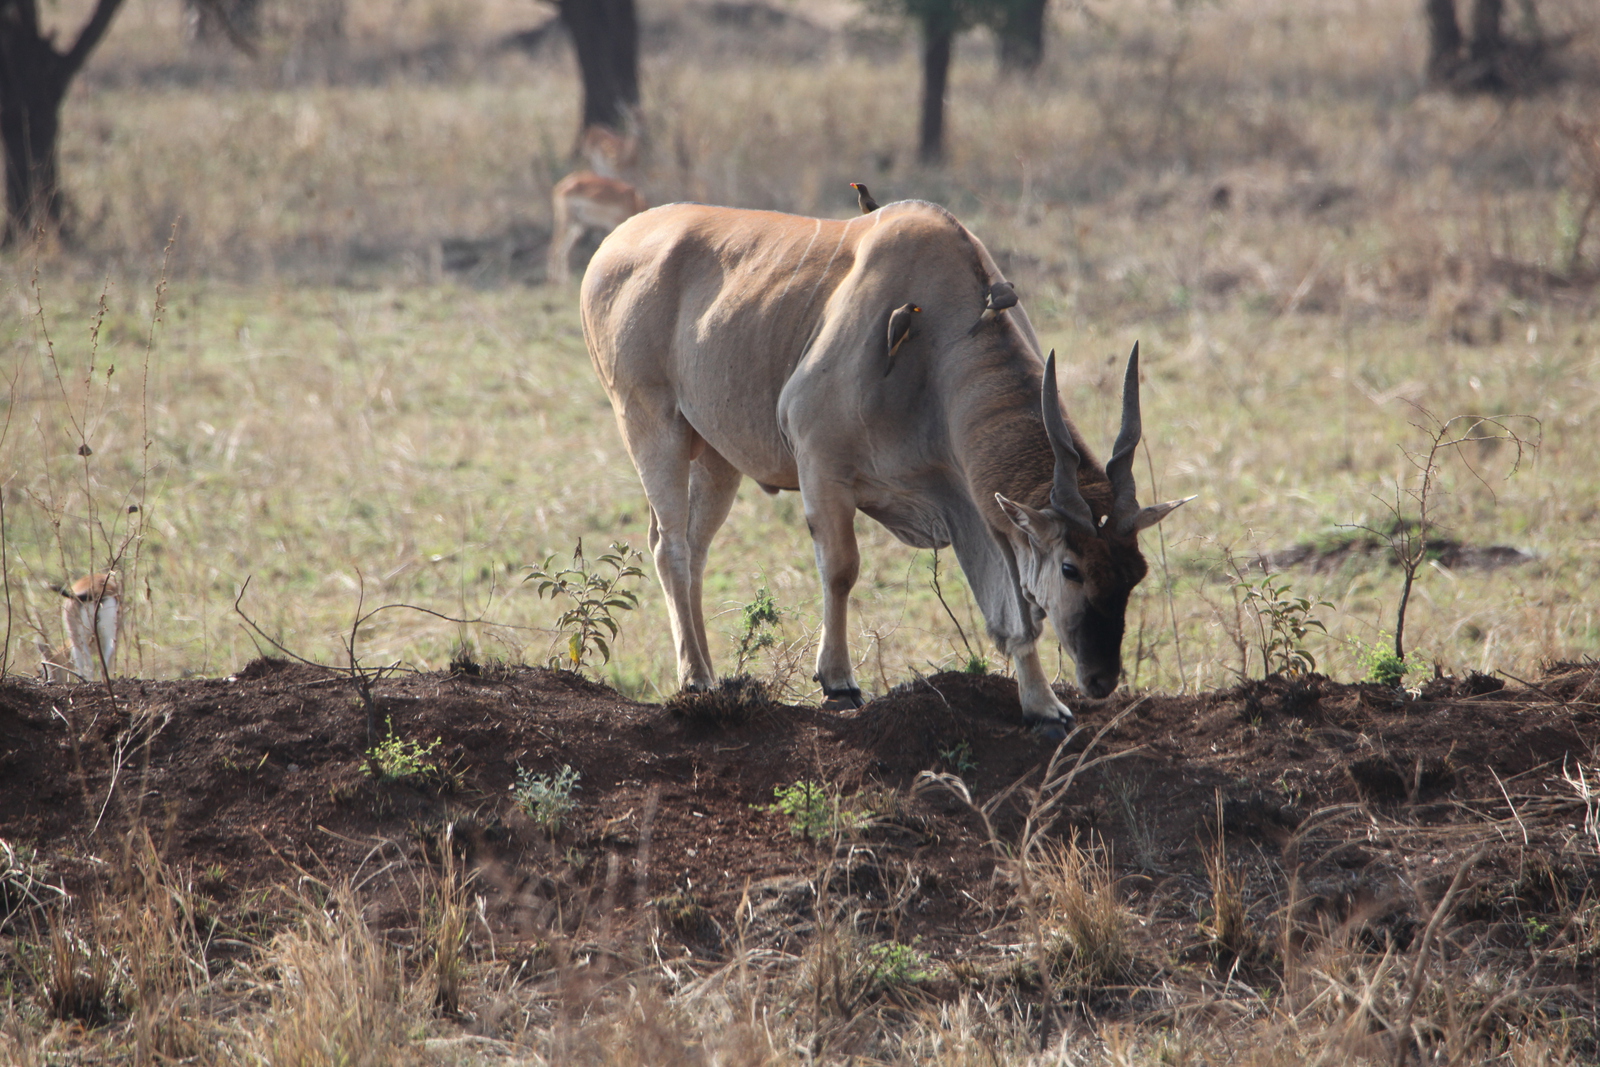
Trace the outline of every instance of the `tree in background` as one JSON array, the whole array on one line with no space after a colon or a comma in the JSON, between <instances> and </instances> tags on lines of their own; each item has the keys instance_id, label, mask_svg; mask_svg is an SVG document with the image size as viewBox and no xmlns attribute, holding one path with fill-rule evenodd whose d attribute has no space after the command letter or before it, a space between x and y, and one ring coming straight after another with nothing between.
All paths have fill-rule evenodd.
<instances>
[{"instance_id":1,"label":"tree in background","mask_svg":"<svg viewBox=\"0 0 1600 1067\"><path fill-rule=\"evenodd\" d=\"M184 17L186 33L191 41L206 45L226 42L250 55L255 55L255 42L261 34L261 0L184 0Z\"/></svg>"},{"instance_id":2,"label":"tree in background","mask_svg":"<svg viewBox=\"0 0 1600 1067\"><path fill-rule=\"evenodd\" d=\"M570 34L578 60L583 86L583 107L580 133L593 125L621 132L632 133L640 98L638 76L638 27L634 0L549 0L558 7L560 19Z\"/></svg>"},{"instance_id":3,"label":"tree in background","mask_svg":"<svg viewBox=\"0 0 1600 1067\"><path fill-rule=\"evenodd\" d=\"M63 201L57 172L60 111L69 86L107 30L123 0L99 0L71 46L64 52L56 50L53 34L40 27L38 0L0 0L0 136L4 149L7 217L2 244L9 244L40 227L60 230L63 224Z\"/></svg>"},{"instance_id":4,"label":"tree in background","mask_svg":"<svg viewBox=\"0 0 1600 1067\"><path fill-rule=\"evenodd\" d=\"M1004 11L996 27L999 44L999 62L1002 70L1010 73L1031 74L1041 65L1044 55L1047 0L1004 0Z\"/></svg>"},{"instance_id":5,"label":"tree in background","mask_svg":"<svg viewBox=\"0 0 1600 1067\"><path fill-rule=\"evenodd\" d=\"M1471 0L1469 35L1464 33L1458 18L1455 0L1424 0L1423 11L1429 30L1429 54L1426 71L1429 85L1462 93L1489 93L1512 94L1527 92L1550 83L1557 75L1550 62L1554 52L1565 44L1567 39L1546 38L1540 28L1534 0L1519 0L1524 34L1518 38L1504 33L1505 0Z\"/></svg>"},{"instance_id":6,"label":"tree in background","mask_svg":"<svg viewBox=\"0 0 1600 1067\"><path fill-rule=\"evenodd\" d=\"M1007 64L1007 29L1016 34L1016 40L1029 35L1023 31L1037 15L1037 31L1026 45L1013 42L1011 55L1017 59L1016 69L1033 69L1042 57L1044 0L865 0L871 8L905 17L918 24L922 40L923 88L920 112L918 157L925 165L942 163L945 152L945 100L954 42L958 33L978 25L993 25L1002 38L1002 64ZM1036 3L1037 13L1026 13L1023 9Z\"/></svg>"}]
</instances>

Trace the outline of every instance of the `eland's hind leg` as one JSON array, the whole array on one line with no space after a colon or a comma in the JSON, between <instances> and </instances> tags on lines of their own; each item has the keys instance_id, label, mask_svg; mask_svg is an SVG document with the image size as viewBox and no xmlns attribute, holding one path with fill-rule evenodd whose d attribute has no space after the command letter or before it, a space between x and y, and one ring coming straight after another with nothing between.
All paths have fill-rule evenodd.
<instances>
[{"instance_id":1,"label":"eland's hind leg","mask_svg":"<svg viewBox=\"0 0 1600 1067\"><path fill-rule=\"evenodd\" d=\"M703 612L703 578L710 544L731 510L742 476L728 461L697 438L700 455L692 462L689 493L690 511L688 538L690 554L690 601L692 612L690 620L699 654L709 674L711 661Z\"/></svg>"},{"instance_id":2,"label":"eland's hind leg","mask_svg":"<svg viewBox=\"0 0 1600 1067\"><path fill-rule=\"evenodd\" d=\"M675 408L669 413L650 411L643 405L630 405L618 413L618 423L639 474L651 510L649 543L666 598L677 656L680 685L688 689L704 689L714 682L701 602L703 572L709 543L728 513L739 482L739 473L706 446Z\"/></svg>"}]
</instances>

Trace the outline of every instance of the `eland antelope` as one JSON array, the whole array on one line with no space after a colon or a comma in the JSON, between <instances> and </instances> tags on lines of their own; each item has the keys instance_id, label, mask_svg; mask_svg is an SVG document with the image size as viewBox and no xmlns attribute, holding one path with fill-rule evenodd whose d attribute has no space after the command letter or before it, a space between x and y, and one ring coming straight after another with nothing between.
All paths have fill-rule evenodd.
<instances>
[{"instance_id":1,"label":"eland antelope","mask_svg":"<svg viewBox=\"0 0 1600 1067\"><path fill-rule=\"evenodd\" d=\"M40 674L45 682L87 681L100 677L102 660L107 674L113 666L119 622L120 586L116 572L106 572L81 578L59 590L63 598L62 617L67 640L65 645L54 651L41 641L38 646L41 657Z\"/></svg>"},{"instance_id":2,"label":"eland antelope","mask_svg":"<svg viewBox=\"0 0 1600 1067\"><path fill-rule=\"evenodd\" d=\"M1075 662L1083 690L1102 698L1118 685L1126 603L1147 569L1136 536L1184 501L1138 506L1132 468L1141 429L1136 345L1125 375L1121 427L1110 460L1101 467L1059 406L1054 356L1043 360L1034 330L1020 305L972 336L967 331L1004 279L982 243L948 212L930 203L900 202L845 222L688 204L664 206L628 219L601 244L582 282L581 309L585 339L650 503L649 541L667 598L682 686L698 690L714 683L701 604L707 550L746 476L768 491L799 490L823 585L825 618L815 674L828 698L861 705L847 640L847 599L860 571L853 516L860 510L917 549L953 546L994 641L1014 663L1024 716L1046 736L1062 737L1074 715L1051 689L1036 646L1047 617ZM899 348L900 370L884 376L886 327L892 312L908 303L921 308L917 327Z\"/></svg>"}]
</instances>

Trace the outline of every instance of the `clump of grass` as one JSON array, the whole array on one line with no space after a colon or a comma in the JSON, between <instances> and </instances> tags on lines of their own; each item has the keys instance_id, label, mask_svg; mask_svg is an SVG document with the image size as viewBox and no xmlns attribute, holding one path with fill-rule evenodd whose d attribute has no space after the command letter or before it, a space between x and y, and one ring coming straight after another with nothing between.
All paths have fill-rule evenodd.
<instances>
[{"instance_id":1,"label":"clump of grass","mask_svg":"<svg viewBox=\"0 0 1600 1067\"><path fill-rule=\"evenodd\" d=\"M1219 792L1214 825L1215 836L1209 847L1204 849L1203 860L1210 893L1209 912L1203 925L1213 952L1221 963L1226 964L1253 956L1258 943L1257 935L1251 923L1245 898L1243 874L1230 866L1223 820L1222 800Z\"/></svg>"},{"instance_id":2,"label":"clump of grass","mask_svg":"<svg viewBox=\"0 0 1600 1067\"><path fill-rule=\"evenodd\" d=\"M775 708L770 689L765 682L747 675L720 679L715 687L705 690L686 690L677 692L665 702L664 707L674 717L701 727L722 730L746 725L759 714Z\"/></svg>"},{"instance_id":3,"label":"clump of grass","mask_svg":"<svg viewBox=\"0 0 1600 1067\"><path fill-rule=\"evenodd\" d=\"M1133 915L1120 898L1103 849L1082 845L1075 833L1065 844L1046 848L1034 865L1033 873L1046 905L1045 927L1054 931L1058 940L1051 953L1058 979L1070 986L1101 986L1125 978L1134 957L1131 935L1134 923Z\"/></svg>"},{"instance_id":4,"label":"clump of grass","mask_svg":"<svg viewBox=\"0 0 1600 1067\"><path fill-rule=\"evenodd\" d=\"M692 891L680 891L653 902L658 912L671 928L687 941L701 945L713 951L719 951L722 947L723 938L721 928L709 911L701 904Z\"/></svg>"},{"instance_id":5,"label":"clump of grass","mask_svg":"<svg viewBox=\"0 0 1600 1067\"><path fill-rule=\"evenodd\" d=\"M461 1015L461 997L465 974L465 951L471 914L468 904L467 883L470 877L464 879L455 849L454 826L446 827L439 841L440 864L426 898L422 926L426 940L431 948L430 972L432 977L434 1005L446 1016Z\"/></svg>"},{"instance_id":6,"label":"clump of grass","mask_svg":"<svg viewBox=\"0 0 1600 1067\"><path fill-rule=\"evenodd\" d=\"M248 1055L267 1064L301 1067L380 1067L405 1060L406 1019L402 999L402 978L396 959L365 924L359 899L346 882L326 889L326 899L317 907L307 899L298 926L275 937L266 952L261 975L281 975L280 980L262 983L270 1009L261 1016L260 1028L249 1032L243 1043Z\"/></svg>"}]
</instances>

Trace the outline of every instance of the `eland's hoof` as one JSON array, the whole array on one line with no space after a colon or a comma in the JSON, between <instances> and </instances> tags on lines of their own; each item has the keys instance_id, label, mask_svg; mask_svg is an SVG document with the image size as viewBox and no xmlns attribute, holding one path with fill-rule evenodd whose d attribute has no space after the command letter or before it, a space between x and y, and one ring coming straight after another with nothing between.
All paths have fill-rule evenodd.
<instances>
[{"instance_id":1,"label":"eland's hoof","mask_svg":"<svg viewBox=\"0 0 1600 1067\"><path fill-rule=\"evenodd\" d=\"M832 690L824 686L825 699L822 706L825 710L852 710L861 708L864 704L863 696L859 688Z\"/></svg>"},{"instance_id":2,"label":"eland's hoof","mask_svg":"<svg viewBox=\"0 0 1600 1067\"><path fill-rule=\"evenodd\" d=\"M1031 720L1026 723L1033 734L1040 739L1054 744L1065 740L1077 725L1073 719L1065 720Z\"/></svg>"}]
</instances>

